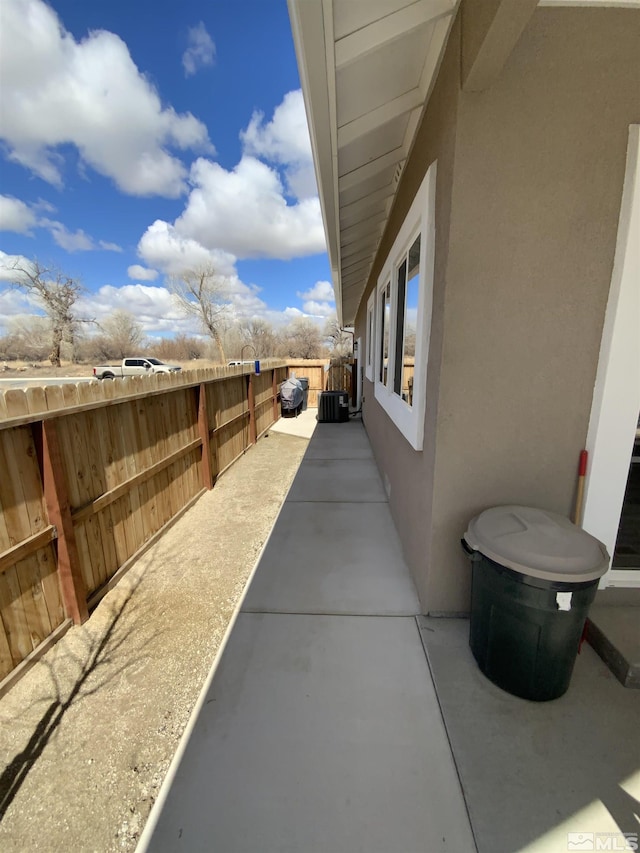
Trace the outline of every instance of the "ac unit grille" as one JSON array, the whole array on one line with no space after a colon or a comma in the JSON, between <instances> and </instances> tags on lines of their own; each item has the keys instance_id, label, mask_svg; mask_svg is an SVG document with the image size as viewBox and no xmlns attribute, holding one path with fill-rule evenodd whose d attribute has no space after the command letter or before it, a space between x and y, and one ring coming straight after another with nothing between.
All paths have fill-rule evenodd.
<instances>
[{"instance_id":1,"label":"ac unit grille","mask_svg":"<svg viewBox=\"0 0 640 853\"><path fill-rule=\"evenodd\" d=\"M344 422L348 421L349 415L349 400L347 391L339 390L341 391L325 391L320 394L318 406L318 422Z\"/></svg>"}]
</instances>

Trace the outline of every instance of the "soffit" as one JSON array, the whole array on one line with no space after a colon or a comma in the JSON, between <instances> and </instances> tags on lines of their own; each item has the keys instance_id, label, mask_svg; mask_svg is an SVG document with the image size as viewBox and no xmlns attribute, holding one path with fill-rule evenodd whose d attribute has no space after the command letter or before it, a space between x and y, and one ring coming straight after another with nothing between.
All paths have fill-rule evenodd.
<instances>
[{"instance_id":1,"label":"soffit","mask_svg":"<svg viewBox=\"0 0 640 853\"><path fill-rule=\"evenodd\" d=\"M311 137L339 319L342 325L352 325L384 230L402 170L435 78L459 0L289 0L289 9Z\"/></svg>"}]
</instances>

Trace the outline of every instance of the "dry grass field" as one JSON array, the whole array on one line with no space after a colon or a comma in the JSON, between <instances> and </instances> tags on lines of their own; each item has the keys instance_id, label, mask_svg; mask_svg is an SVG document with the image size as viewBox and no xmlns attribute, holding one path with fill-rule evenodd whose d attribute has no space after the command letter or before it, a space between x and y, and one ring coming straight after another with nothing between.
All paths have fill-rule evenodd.
<instances>
[{"instance_id":1,"label":"dry grass field","mask_svg":"<svg viewBox=\"0 0 640 853\"><path fill-rule=\"evenodd\" d=\"M35 363L22 361L11 361L9 362L0 362L0 378L12 379L17 377L30 378L42 377L48 379L59 377L89 377L93 375L93 363L81 364L63 361L62 366L58 368L54 367L48 361L44 361ZM201 368L220 367L220 362L204 359L195 359L190 361L176 361L185 370ZM111 363L116 364L117 360L109 360L103 363Z\"/></svg>"}]
</instances>

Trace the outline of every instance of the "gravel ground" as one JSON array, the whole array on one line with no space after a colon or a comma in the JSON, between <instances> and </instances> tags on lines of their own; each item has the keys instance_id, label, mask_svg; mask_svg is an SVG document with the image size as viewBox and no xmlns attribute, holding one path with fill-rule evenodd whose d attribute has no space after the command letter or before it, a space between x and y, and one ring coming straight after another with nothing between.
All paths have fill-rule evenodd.
<instances>
[{"instance_id":1,"label":"gravel ground","mask_svg":"<svg viewBox=\"0 0 640 853\"><path fill-rule=\"evenodd\" d=\"M134 566L101 602L85 625L73 628L0 702L0 754L4 771L0 777L0 847L1 851L133 851L248 577L269 534L309 440L272 431L224 474L211 492L204 495Z\"/></svg>"}]
</instances>

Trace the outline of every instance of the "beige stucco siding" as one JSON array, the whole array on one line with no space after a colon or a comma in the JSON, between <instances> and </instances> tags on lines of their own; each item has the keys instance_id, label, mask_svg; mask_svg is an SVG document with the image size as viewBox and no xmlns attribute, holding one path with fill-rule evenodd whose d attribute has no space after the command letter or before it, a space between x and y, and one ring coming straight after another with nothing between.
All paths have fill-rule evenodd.
<instances>
[{"instance_id":1,"label":"beige stucco siding","mask_svg":"<svg viewBox=\"0 0 640 853\"><path fill-rule=\"evenodd\" d=\"M487 506L516 501L570 514L573 500L578 452L584 446L611 273L624 168L628 124L640 121L640 87L637 70L640 41L640 11L619 9L541 8L537 10L496 83L484 93L466 93L458 90L459 31L454 29L434 96L447 94L436 111L431 104L401 186L401 193L377 262L382 263L417 186L430 162L438 157L436 276L425 429L425 451L415 454L375 402L370 384L365 384L365 421L382 470L391 483L391 507L426 611L461 611L468 607L469 570L458 543L469 518Z\"/></svg>"},{"instance_id":2,"label":"beige stucco siding","mask_svg":"<svg viewBox=\"0 0 640 853\"><path fill-rule=\"evenodd\" d=\"M391 420L374 399L373 383L364 380L363 417L379 466L390 492L390 505L407 560L411 567L422 599L426 596L426 573L424 568L429 562L430 533L435 462L435 444L439 370L442 343L445 272L448 253L448 228L453 180L457 103L459 88L459 24L455 23L452 30L438 80L415 142L413 155L407 164L402 178L401 187L357 320L356 335L364 335L366 302L374 286L384 261L430 164L437 159L436 214L437 220L432 328L431 332L427 394L433 405L427 405L424 445L423 452L416 452L400 434Z\"/></svg>"}]
</instances>

